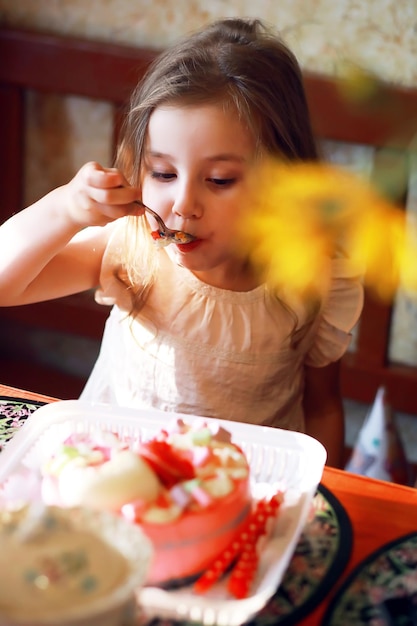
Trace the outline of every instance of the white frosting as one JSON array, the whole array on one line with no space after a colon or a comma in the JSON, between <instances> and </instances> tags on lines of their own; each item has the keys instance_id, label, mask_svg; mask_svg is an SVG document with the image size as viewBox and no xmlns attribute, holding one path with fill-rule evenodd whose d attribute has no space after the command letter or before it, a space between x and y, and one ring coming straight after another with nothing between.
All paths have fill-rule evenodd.
<instances>
[{"instance_id":1,"label":"white frosting","mask_svg":"<svg viewBox=\"0 0 417 626\"><path fill-rule=\"evenodd\" d=\"M124 503L136 500L150 502L156 499L161 490L161 485L156 475L145 461L132 451L128 450L122 450L113 455L108 461L96 466L89 466L67 463L57 478L61 502L66 506L74 506L83 505L102 510L118 511Z\"/></svg>"}]
</instances>

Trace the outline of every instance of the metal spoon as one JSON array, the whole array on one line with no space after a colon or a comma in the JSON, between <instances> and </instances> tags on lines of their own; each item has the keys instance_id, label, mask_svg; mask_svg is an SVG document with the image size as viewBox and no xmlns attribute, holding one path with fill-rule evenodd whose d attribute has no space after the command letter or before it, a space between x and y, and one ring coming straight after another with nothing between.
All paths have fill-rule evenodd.
<instances>
[{"instance_id":1,"label":"metal spoon","mask_svg":"<svg viewBox=\"0 0 417 626\"><path fill-rule=\"evenodd\" d=\"M138 200L133 201L140 206L154 218L158 224L159 228L157 231L153 231L152 235L158 245L167 245L171 243L180 244L186 244L196 240L195 236L180 230L174 230L167 227L161 217L154 211L140 201Z\"/></svg>"}]
</instances>

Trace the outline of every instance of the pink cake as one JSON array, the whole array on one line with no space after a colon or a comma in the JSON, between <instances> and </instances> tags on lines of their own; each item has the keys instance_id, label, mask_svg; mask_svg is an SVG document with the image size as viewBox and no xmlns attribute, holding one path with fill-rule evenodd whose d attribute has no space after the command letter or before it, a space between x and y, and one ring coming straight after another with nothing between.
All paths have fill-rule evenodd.
<instances>
[{"instance_id":1,"label":"pink cake","mask_svg":"<svg viewBox=\"0 0 417 626\"><path fill-rule=\"evenodd\" d=\"M189 425L180 420L150 440L133 447L112 433L99 431L93 435L74 435L68 438L57 452L47 462L43 468L42 494L46 503L64 506L87 506L98 509L115 511L131 521L140 525L153 543L155 552L147 583L161 585L177 584L200 574L227 548L242 529L251 511L248 463L241 449L231 441L230 433L216 423L197 420Z\"/></svg>"}]
</instances>

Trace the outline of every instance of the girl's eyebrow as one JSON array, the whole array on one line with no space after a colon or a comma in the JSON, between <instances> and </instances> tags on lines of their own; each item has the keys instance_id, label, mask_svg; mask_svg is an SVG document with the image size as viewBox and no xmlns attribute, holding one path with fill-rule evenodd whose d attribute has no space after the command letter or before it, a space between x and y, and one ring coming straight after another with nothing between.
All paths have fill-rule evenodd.
<instances>
[{"instance_id":1,"label":"girl's eyebrow","mask_svg":"<svg viewBox=\"0 0 417 626\"><path fill-rule=\"evenodd\" d=\"M220 153L220 154L207 157L206 160L210 162L225 161L232 161L242 163L246 162L247 158L243 157L243 156L232 153ZM157 151L153 151L148 151L148 156L158 158L171 160L174 158L169 154L164 153Z\"/></svg>"},{"instance_id":2,"label":"girl's eyebrow","mask_svg":"<svg viewBox=\"0 0 417 626\"><path fill-rule=\"evenodd\" d=\"M241 155L239 155L232 153L223 153L225 154L213 155L206 160L211 161L233 161L237 162L242 163L247 161L247 159Z\"/></svg>"}]
</instances>

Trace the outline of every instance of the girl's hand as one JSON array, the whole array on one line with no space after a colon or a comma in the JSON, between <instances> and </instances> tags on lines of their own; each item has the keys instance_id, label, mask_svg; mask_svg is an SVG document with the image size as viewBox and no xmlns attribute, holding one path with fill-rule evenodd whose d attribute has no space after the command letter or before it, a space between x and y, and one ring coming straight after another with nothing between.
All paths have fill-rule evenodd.
<instances>
[{"instance_id":1,"label":"girl's hand","mask_svg":"<svg viewBox=\"0 0 417 626\"><path fill-rule=\"evenodd\" d=\"M94 162L89 162L82 167L71 181L61 189L70 219L79 226L101 226L127 215L142 215L144 210L137 204L133 202L141 196L138 188L131 187L122 174L115 168L105 168Z\"/></svg>"}]
</instances>

